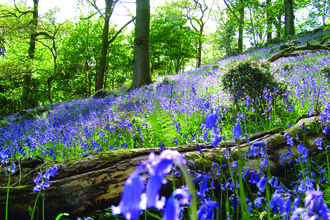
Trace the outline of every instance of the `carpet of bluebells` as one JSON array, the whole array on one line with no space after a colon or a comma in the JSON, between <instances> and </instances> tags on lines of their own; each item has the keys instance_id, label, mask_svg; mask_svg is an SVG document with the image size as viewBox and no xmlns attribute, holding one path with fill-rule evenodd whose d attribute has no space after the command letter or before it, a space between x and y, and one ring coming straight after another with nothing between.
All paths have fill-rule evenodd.
<instances>
[{"instance_id":1,"label":"carpet of bluebells","mask_svg":"<svg viewBox=\"0 0 330 220\"><path fill-rule=\"evenodd\" d=\"M119 206L111 208L113 214L123 214L126 219L138 219L142 211L152 207L161 210L163 219L212 219L326 219L330 218L330 212L327 205L330 201L328 182L329 162L310 155L302 140L285 135L289 147L295 145L301 157L291 161L286 172L296 175L290 181L244 167L245 160L252 157L261 159L260 169L267 168L267 152L263 142L256 142L249 147L246 157L233 162L229 166L225 164L213 164L220 177L222 169L231 169L231 177L223 181L214 182L209 172L188 170L197 189L197 199L191 193L191 186L186 185L176 189L169 198L159 198L159 191L166 175L171 173L172 168L177 168L175 175L187 175L182 169L187 162L179 152L171 151L169 147L189 143L211 142L214 147L222 140L238 139L265 130L278 127L289 128L297 117L306 114L312 116L316 108L321 110L320 121L324 127L323 132L329 136L330 105L329 80L319 73L322 67L330 64L330 52L322 51L295 57L282 58L270 64L277 81L286 83L289 89L282 97L281 110L274 111L274 106L269 105L261 115L265 117L257 123L247 118L248 114L254 111L248 97L243 98L245 112L230 112L232 96L221 90L220 80L226 65L235 60L249 58L258 61L265 61L278 51L279 44L250 53L224 59L192 71L184 72L180 74L157 78L154 84L128 92L99 99L90 98L54 104L53 109L35 119L15 122L15 115L7 116L8 126L0 127L0 167L9 167L8 172L14 172L17 159L40 157L58 161L64 159L75 157L83 157L92 153L113 150L156 147L160 146L161 153L158 157L151 153L148 161L142 162L127 180ZM56 175L56 167L48 169L41 179L41 174L34 179L36 193L49 186L49 177ZM328 158L327 150L330 146L327 141L320 138L314 141L320 148L319 158ZM312 36L299 37L304 45L307 41L317 43L324 35L329 35L330 31L324 31ZM147 169L149 176L146 185L142 174ZM272 94L265 90L265 98L272 100ZM227 151L223 151L224 156L230 160L230 155ZM220 192L215 192L216 187L220 188ZM291 155L281 155L281 159ZM197 205L197 209L192 208Z\"/></svg>"}]
</instances>

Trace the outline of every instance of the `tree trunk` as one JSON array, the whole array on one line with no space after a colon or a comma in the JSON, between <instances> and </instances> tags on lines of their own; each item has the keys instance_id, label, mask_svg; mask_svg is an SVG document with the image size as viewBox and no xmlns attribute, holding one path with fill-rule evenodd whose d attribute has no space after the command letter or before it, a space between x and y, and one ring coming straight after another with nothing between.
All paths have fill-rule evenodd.
<instances>
[{"instance_id":1,"label":"tree trunk","mask_svg":"<svg viewBox=\"0 0 330 220\"><path fill-rule=\"evenodd\" d=\"M66 212L70 214L70 218L77 219L77 216L88 215L91 211L103 209L119 203L124 184L128 177L140 163L142 161L148 160L148 156L151 152L160 153L156 147L151 149L140 149L111 151L92 154L82 158L75 158L61 162L54 162L58 169L56 176L50 179L49 187L43 192L45 205L44 209L47 216L46 219L52 219L60 213ZM267 147L268 161L270 170L273 175L282 170L283 166L279 156L288 152L288 148L284 136L285 132L295 139L295 144L300 143L295 138L298 132L300 138L304 137L304 146L308 146L309 150L309 154L319 151L317 145L313 143L316 138L320 137L324 138L323 128L319 123L320 116L312 116L314 117L303 118L297 121L296 125L285 131L281 128L277 128L250 136L250 145L246 145L246 138L240 139L240 145L243 150L251 145L253 142L264 141ZM33 206L38 193L32 191L34 185L32 181L40 170L44 173L46 169L52 165L49 160L45 161L41 159L28 159L20 162L20 168L15 173L11 175L11 185L9 195L9 219L29 219L28 207ZM205 158L196 148L196 144L189 144L185 146L170 148L182 153L187 160L194 161L194 163L188 163L190 170L205 170L205 172L209 172L212 163L217 163L221 160L223 165L227 163L227 159L218 154L221 150L227 148L231 149L231 162L238 157L238 152L235 141L220 142L220 146L215 148L209 143L200 144ZM168 183L162 187L161 195L169 196L172 190L172 175L167 176ZM296 146L293 147L289 147L293 155L284 159L284 166L288 165L288 162L299 157ZM0 206L5 207L7 195L7 187L0 187ZM255 170L260 171L258 164L261 165L259 159L250 159L249 164L251 171ZM212 178L215 180L229 177L229 173L226 169L221 172L221 176L216 176L217 170L213 170L213 174ZM304 122L306 127L311 127L306 136L301 127ZM2 185L7 186L8 176L0 179ZM180 178L175 180L177 187L181 185ZM0 216L4 216L5 209L0 209ZM266 169L261 171L266 173Z\"/></svg>"},{"instance_id":2,"label":"tree trunk","mask_svg":"<svg viewBox=\"0 0 330 220\"><path fill-rule=\"evenodd\" d=\"M103 88L103 83L105 70L106 64L107 53L109 42L108 38L109 28L109 22L111 15L111 9L113 4L113 0L105 0L105 5L104 24L102 36L102 46L100 62L98 73L96 86L95 88L95 92Z\"/></svg>"},{"instance_id":3,"label":"tree trunk","mask_svg":"<svg viewBox=\"0 0 330 220\"><path fill-rule=\"evenodd\" d=\"M272 40L272 22L273 18L272 11L272 4L271 0L267 0L266 3L266 11L267 15L266 13L267 19L267 40L268 42L271 38Z\"/></svg>"},{"instance_id":4,"label":"tree trunk","mask_svg":"<svg viewBox=\"0 0 330 220\"><path fill-rule=\"evenodd\" d=\"M137 88L147 84L151 84L150 65L150 50L149 46L150 30L150 0L136 0L136 25L135 30L134 51L133 74L133 79L130 90L131 89Z\"/></svg>"},{"instance_id":5,"label":"tree trunk","mask_svg":"<svg viewBox=\"0 0 330 220\"><path fill-rule=\"evenodd\" d=\"M282 23L281 18L281 13L280 13L276 16L277 20L277 21L275 25L276 26L277 34L277 38L280 38L281 36L281 21Z\"/></svg>"},{"instance_id":6,"label":"tree trunk","mask_svg":"<svg viewBox=\"0 0 330 220\"><path fill-rule=\"evenodd\" d=\"M295 16L294 18L293 4L293 0L284 0L285 14L285 36L291 35L292 37L295 34L294 21Z\"/></svg>"},{"instance_id":7,"label":"tree trunk","mask_svg":"<svg viewBox=\"0 0 330 220\"><path fill-rule=\"evenodd\" d=\"M239 5L240 3L239 16L239 30L238 45L238 49L239 53L242 53L243 49L243 36L244 20L244 0L240 0Z\"/></svg>"},{"instance_id":8,"label":"tree trunk","mask_svg":"<svg viewBox=\"0 0 330 220\"><path fill-rule=\"evenodd\" d=\"M198 42L198 55L197 64L197 68L201 67L202 50L202 46L203 42L202 43L203 31L203 25L200 30Z\"/></svg>"},{"instance_id":9,"label":"tree trunk","mask_svg":"<svg viewBox=\"0 0 330 220\"><path fill-rule=\"evenodd\" d=\"M38 1L40 0L33 0L34 4L33 9L33 14L32 27L30 36L30 40L28 54L29 58L32 60L34 59L35 51L36 39L37 35L37 31L36 31L38 23ZM31 77L31 73L26 73L24 76L23 86L23 90L21 98L21 103L20 110L27 109L28 107L28 102L30 86Z\"/></svg>"}]
</instances>

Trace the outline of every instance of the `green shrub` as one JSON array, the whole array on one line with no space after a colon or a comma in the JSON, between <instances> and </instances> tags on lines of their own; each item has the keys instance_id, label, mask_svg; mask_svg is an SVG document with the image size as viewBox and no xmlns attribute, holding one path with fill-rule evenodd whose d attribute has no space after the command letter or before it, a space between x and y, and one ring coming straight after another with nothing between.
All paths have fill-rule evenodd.
<instances>
[{"instance_id":1,"label":"green shrub","mask_svg":"<svg viewBox=\"0 0 330 220\"><path fill-rule=\"evenodd\" d=\"M330 65L326 65L322 67L320 71L324 76L325 78L330 79Z\"/></svg>"},{"instance_id":2,"label":"green shrub","mask_svg":"<svg viewBox=\"0 0 330 220\"><path fill-rule=\"evenodd\" d=\"M228 68L227 73L226 71L222 78L222 83L223 89L231 94L234 98L234 103L237 103L240 98L248 95L252 100L261 99L265 89L273 92L277 83L276 84L275 78L270 71L270 63L262 63L248 59L244 60L239 60L231 64Z\"/></svg>"}]
</instances>

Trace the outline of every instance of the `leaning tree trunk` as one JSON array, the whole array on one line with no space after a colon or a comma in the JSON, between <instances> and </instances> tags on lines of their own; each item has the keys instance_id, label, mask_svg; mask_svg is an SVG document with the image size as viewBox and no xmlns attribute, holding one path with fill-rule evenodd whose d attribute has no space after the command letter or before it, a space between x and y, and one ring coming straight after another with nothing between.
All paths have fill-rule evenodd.
<instances>
[{"instance_id":1,"label":"leaning tree trunk","mask_svg":"<svg viewBox=\"0 0 330 220\"><path fill-rule=\"evenodd\" d=\"M113 205L118 205L125 181L141 161L148 160L148 156L150 152L160 153L158 149L136 149L117 151L112 151L97 153L81 158L75 158L64 161L51 161L40 159L28 159L20 162L20 167L11 177L11 184L9 196L9 219L29 219L28 207L33 207L37 196L37 192L32 192L34 186L32 179L36 177L38 172L43 172L54 164L58 167L58 171L55 177L50 179L50 185L43 193L45 205L44 209L47 216L46 219L52 219L59 214L65 212L69 213L71 218L75 219L79 216L88 215L91 211L107 208ZM274 174L284 168L281 164L280 155L288 153L288 148L283 134L287 133L295 139L296 147L288 147L293 155L285 159L284 167L291 160L299 157L296 146L298 145L297 132L301 139L304 137L304 146L308 147L310 154L318 151L317 145L313 144L314 140L319 137L324 137L323 129L319 122L320 116L312 116L314 117L302 118L295 125L284 132L280 127L269 131L256 134L250 137L250 144L257 141L264 141L267 147L268 161L271 173ZM225 142L220 142L220 147L214 148L210 143L200 144L203 155L196 149L196 144L189 144L185 146L170 148L182 153L186 159L194 163L188 163L190 169L210 171L212 163L219 163L221 159L223 165L228 162L219 152L223 149L227 148L231 149L232 156L231 163L234 158L238 159L238 153L235 141L227 141ZM6 202L8 177L1 178L0 197L0 206L5 207ZM167 176L168 184L162 186L161 194L168 197L173 189L172 180L172 175ZM223 170L220 175L225 176L217 176L215 169L213 172L213 179L229 178L229 170ZM248 164L251 168L251 172L254 170L259 170L257 159L251 159ZM240 145L243 151L247 150L246 138L240 139ZM310 127L306 136L305 131L300 129L303 122L305 127ZM180 185L180 178L175 180L176 187ZM0 216L4 216L4 209L0 209ZM38 204L42 204L40 200Z\"/></svg>"},{"instance_id":2,"label":"leaning tree trunk","mask_svg":"<svg viewBox=\"0 0 330 220\"><path fill-rule=\"evenodd\" d=\"M103 88L103 83L105 70L106 64L107 52L109 43L108 39L109 29L109 22L111 15L111 9L113 4L113 0L105 0L105 5L104 24L102 36L102 48L101 53L100 64L98 72L97 81L95 88L95 91L97 91Z\"/></svg>"},{"instance_id":3,"label":"leaning tree trunk","mask_svg":"<svg viewBox=\"0 0 330 220\"><path fill-rule=\"evenodd\" d=\"M28 54L30 59L33 60L34 58L35 53L35 49L37 34L38 16L38 1L40 0L33 0L34 4L33 11L33 19L31 23L32 26L31 30L29 47ZM23 110L28 108L28 102L30 86L31 77L31 73L27 73L24 75L23 86L23 90L21 98L21 103L20 110Z\"/></svg>"},{"instance_id":4,"label":"leaning tree trunk","mask_svg":"<svg viewBox=\"0 0 330 220\"><path fill-rule=\"evenodd\" d=\"M142 86L151 83L150 66L150 50L149 46L150 32L150 0L136 0L136 23L135 30L134 49L133 72L133 80L131 86L131 90Z\"/></svg>"}]
</instances>

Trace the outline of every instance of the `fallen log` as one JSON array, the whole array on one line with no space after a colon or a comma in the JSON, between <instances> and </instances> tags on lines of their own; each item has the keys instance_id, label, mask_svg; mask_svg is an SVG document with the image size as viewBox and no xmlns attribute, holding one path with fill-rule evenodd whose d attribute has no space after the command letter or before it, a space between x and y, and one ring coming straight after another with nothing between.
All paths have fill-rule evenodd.
<instances>
[{"instance_id":1,"label":"fallen log","mask_svg":"<svg viewBox=\"0 0 330 220\"><path fill-rule=\"evenodd\" d=\"M268 59L267 61L269 62L273 62L283 57L298 56L302 55L307 53L314 52L322 50L326 50L330 51L330 42L324 45L323 45L325 42L327 37L326 37L319 43L311 43L307 42L306 46L297 47L295 46L290 47L283 50L282 50ZM302 53L294 53L294 51L300 51L303 50L308 50Z\"/></svg>"},{"instance_id":2,"label":"fallen log","mask_svg":"<svg viewBox=\"0 0 330 220\"><path fill-rule=\"evenodd\" d=\"M34 186L32 180L37 176L37 172L44 171L54 163L59 169L55 177L50 179L50 186L44 190L44 198L46 219L54 219L58 214L66 212L70 214L70 218L75 219L79 216L84 216L92 211L106 208L119 203L124 184L127 178L141 161L148 159L148 155L152 152L159 153L159 149L155 148L151 149L140 149L113 151L92 154L82 158L75 158L63 161L45 161L42 159L36 159L24 160L20 162L20 169L15 172L11 177L11 183L9 198L9 219L30 219L28 210L29 206L33 207L38 193L32 191ZM250 143L257 141L265 141L268 150L269 164L271 172L275 173L283 168L279 159L280 154L284 154L288 151L284 137L284 133L289 133L292 137L296 137L297 130L301 138L304 131L299 128L304 122L306 127L310 127L306 136L304 145L309 148L309 153L316 152L318 147L312 144L317 137L323 137L322 127L318 121L320 116L316 116L308 118L303 118L294 126L287 130L283 131L279 128L253 135L250 138ZM232 159L237 159L236 141L225 141L220 143L220 147L214 148L209 143L199 144L201 146L203 155L196 149L196 143L178 147L170 148L180 152L184 155L186 159L194 163L188 163L190 169L210 171L212 163L217 163L221 160L223 165L227 161L220 153L221 149L226 148L231 149ZM8 176L1 180L0 197L0 206L5 207L6 201L7 189L6 185ZM172 178L169 174L167 177L169 183L163 186L161 193L166 196L170 195L172 188ZM284 159L287 164L291 159L299 157L295 147L289 147L294 156ZM258 165L258 161L250 159L249 164L252 170L259 170ZM246 138L240 139L240 146L244 152L247 148ZM0 208L0 216L4 216L5 208ZM219 178L214 171L213 174L213 179ZM223 176L229 173L223 172ZM179 177L176 183L178 187ZM297 145L299 140L295 140Z\"/></svg>"}]
</instances>

